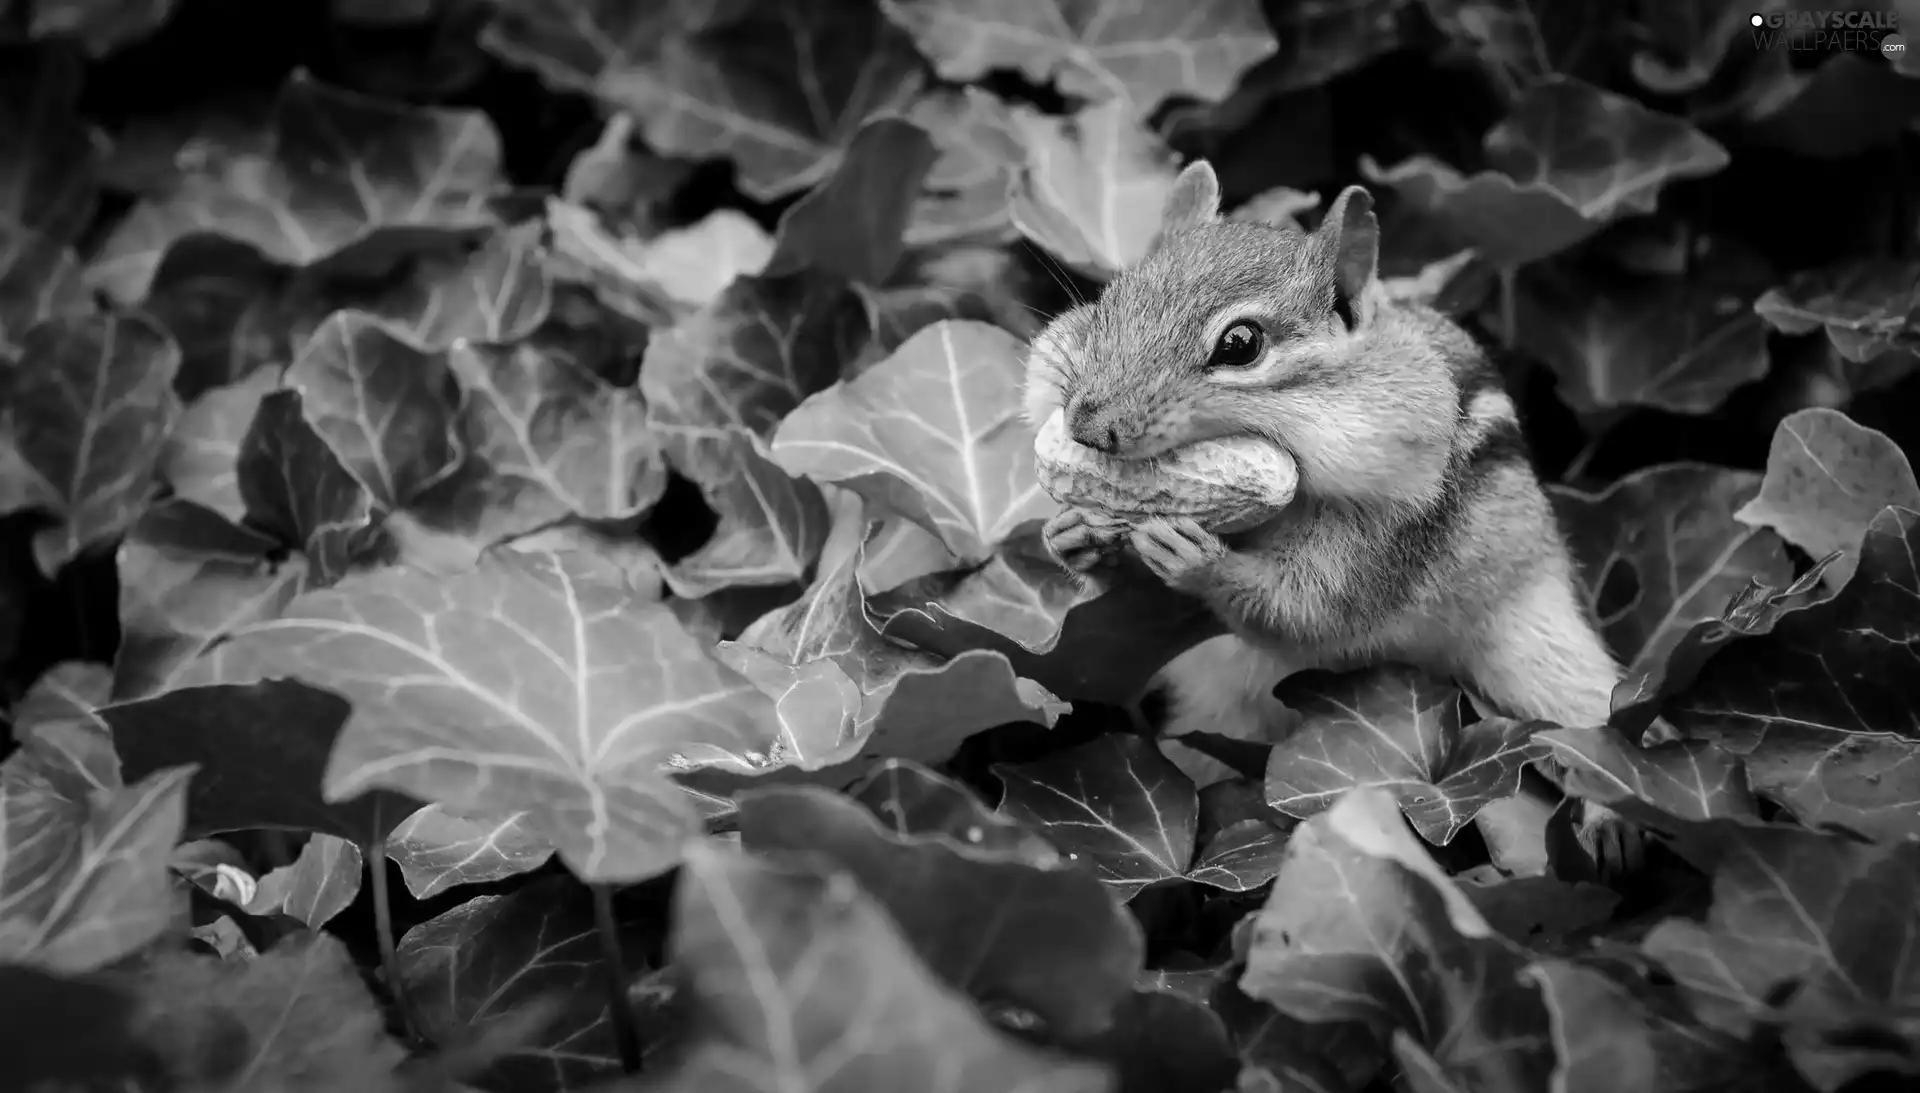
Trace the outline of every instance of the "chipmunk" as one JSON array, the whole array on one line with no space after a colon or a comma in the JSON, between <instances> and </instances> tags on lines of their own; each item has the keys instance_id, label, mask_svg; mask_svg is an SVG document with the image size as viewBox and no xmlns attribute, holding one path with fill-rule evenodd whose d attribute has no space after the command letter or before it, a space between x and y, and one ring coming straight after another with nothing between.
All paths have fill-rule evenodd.
<instances>
[{"instance_id":1,"label":"chipmunk","mask_svg":"<svg viewBox=\"0 0 1920 1093\"><path fill-rule=\"evenodd\" d=\"M1217 177L1203 159L1179 173L1148 256L1114 277L1095 301L1061 312L1030 342L1023 407L1036 427L1060 409L1076 442L1115 457L1149 459L1194 441L1248 434L1264 437L1293 454L1300 474L1296 500L1275 519L1252 529L1219 536L1190 519L1155 518L1131 523L1070 506L1042 529L1047 548L1064 566L1082 573L1128 549L1160 580L1207 603L1233 633L1204 655L1170 665L1171 732L1185 720L1273 706L1272 685L1292 671L1402 661L1454 679L1504 714L1579 726L1605 723L1620 670L1575 591L1575 568L1533 466L1512 399L1485 351L1463 328L1429 307L1389 297L1377 280L1378 226L1369 192L1352 185L1335 197L1317 231L1221 218ZM1640 833L1609 809L1583 800L1580 840L1606 872L1629 870L1639 861Z\"/></svg>"}]
</instances>

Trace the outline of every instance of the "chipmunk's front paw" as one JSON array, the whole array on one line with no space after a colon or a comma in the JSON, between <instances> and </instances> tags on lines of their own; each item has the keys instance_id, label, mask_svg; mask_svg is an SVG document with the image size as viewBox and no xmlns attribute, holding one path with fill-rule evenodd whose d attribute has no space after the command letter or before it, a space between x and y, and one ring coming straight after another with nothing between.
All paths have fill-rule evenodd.
<instances>
[{"instance_id":1,"label":"chipmunk's front paw","mask_svg":"<svg viewBox=\"0 0 1920 1093\"><path fill-rule=\"evenodd\" d=\"M1648 837L1646 832L1610 808L1590 800L1581 800L1575 826L1577 839L1582 849L1590 856L1601 879L1609 881L1618 880L1639 872L1644 866L1645 849Z\"/></svg>"},{"instance_id":2,"label":"chipmunk's front paw","mask_svg":"<svg viewBox=\"0 0 1920 1093\"><path fill-rule=\"evenodd\" d=\"M1156 517L1136 524L1129 538L1130 544L1143 563L1168 586L1178 591L1196 592L1213 566L1227 556L1227 548L1220 538L1190 518L1164 518Z\"/></svg>"},{"instance_id":3,"label":"chipmunk's front paw","mask_svg":"<svg viewBox=\"0 0 1920 1093\"><path fill-rule=\"evenodd\" d=\"M1042 539L1047 550L1065 567L1076 572L1085 572L1113 556L1126 539L1129 528L1126 523L1100 513L1069 507L1049 520L1042 528Z\"/></svg>"}]
</instances>

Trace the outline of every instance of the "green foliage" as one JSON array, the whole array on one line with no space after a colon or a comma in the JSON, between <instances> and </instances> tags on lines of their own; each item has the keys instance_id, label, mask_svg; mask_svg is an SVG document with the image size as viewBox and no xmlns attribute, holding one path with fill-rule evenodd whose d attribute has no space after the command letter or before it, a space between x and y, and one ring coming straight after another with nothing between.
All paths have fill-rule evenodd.
<instances>
[{"instance_id":1,"label":"green foliage","mask_svg":"<svg viewBox=\"0 0 1920 1093\"><path fill-rule=\"evenodd\" d=\"M11 1088L237 1090L1225 1091L1862 1089L1920 1074L1920 489L1913 471L1920 309L1914 170L1920 65L1864 31L1838 47L1764 48L1746 5L1575 0L406 0L0 0L0 677L12 732L0 773L0 1048ZM1383 211L1383 274L1497 344L1604 636L1630 672L1607 726L1484 717L1455 685L1391 664L1295 675L1277 691L1284 741L1141 732L1153 674L1222 625L1154 582L1079 583L1050 562L1020 386L1026 339L1146 251L1179 166L1212 161L1232 216L1312 224L1343 185L1368 184ZM1658 836L1644 872L1608 888L1522 783L1541 758Z\"/></svg>"}]
</instances>

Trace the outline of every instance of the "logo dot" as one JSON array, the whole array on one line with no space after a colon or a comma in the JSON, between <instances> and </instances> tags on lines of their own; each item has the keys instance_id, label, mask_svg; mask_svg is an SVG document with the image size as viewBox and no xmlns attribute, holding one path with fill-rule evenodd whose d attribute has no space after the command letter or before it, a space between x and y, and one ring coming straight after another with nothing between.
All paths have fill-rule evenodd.
<instances>
[{"instance_id":1,"label":"logo dot","mask_svg":"<svg viewBox=\"0 0 1920 1093\"><path fill-rule=\"evenodd\" d=\"M1764 18L1762 14L1756 13L1750 16L1750 24L1754 27L1761 27L1764 23Z\"/></svg>"}]
</instances>

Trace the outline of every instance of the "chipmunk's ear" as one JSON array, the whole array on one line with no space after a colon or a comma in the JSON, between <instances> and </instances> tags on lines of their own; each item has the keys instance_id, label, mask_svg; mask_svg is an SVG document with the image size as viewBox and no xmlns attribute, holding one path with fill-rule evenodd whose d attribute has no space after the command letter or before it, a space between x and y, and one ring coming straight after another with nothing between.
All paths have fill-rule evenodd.
<instances>
[{"instance_id":1,"label":"chipmunk's ear","mask_svg":"<svg viewBox=\"0 0 1920 1093\"><path fill-rule=\"evenodd\" d=\"M1332 275L1335 313L1350 331L1361 319L1367 290L1374 284L1378 265L1379 229L1370 193L1361 185L1349 185L1334 199L1316 232L1317 240Z\"/></svg>"},{"instance_id":2,"label":"chipmunk's ear","mask_svg":"<svg viewBox=\"0 0 1920 1093\"><path fill-rule=\"evenodd\" d=\"M1154 248L1170 235L1216 221L1219 216L1220 189L1216 174L1208 161L1201 159L1191 163L1176 177L1162 214L1162 221Z\"/></svg>"}]
</instances>

